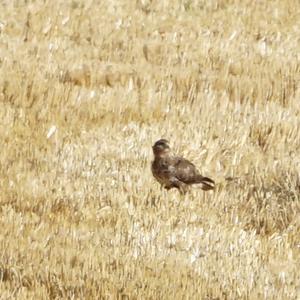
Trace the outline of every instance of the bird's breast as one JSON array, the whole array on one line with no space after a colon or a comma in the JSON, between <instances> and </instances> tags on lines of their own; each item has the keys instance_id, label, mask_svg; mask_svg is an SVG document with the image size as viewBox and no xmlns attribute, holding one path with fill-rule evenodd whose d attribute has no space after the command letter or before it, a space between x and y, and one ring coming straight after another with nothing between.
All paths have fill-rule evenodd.
<instances>
[{"instance_id":1,"label":"bird's breast","mask_svg":"<svg viewBox=\"0 0 300 300\"><path fill-rule=\"evenodd\" d=\"M156 179L156 180L162 184L166 185L169 184L170 179L169 173L170 175L170 168L173 166L169 166L166 162L162 160L158 160L153 162L151 167L153 175Z\"/></svg>"}]
</instances>

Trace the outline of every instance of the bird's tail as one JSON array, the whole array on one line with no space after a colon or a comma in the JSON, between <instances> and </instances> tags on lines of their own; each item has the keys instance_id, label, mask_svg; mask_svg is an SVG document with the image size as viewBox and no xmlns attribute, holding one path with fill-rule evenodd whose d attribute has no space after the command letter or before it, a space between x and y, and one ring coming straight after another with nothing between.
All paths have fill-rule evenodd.
<instances>
[{"instance_id":1,"label":"bird's tail","mask_svg":"<svg viewBox=\"0 0 300 300\"><path fill-rule=\"evenodd\" d=\"M207 177L204 177L200 175L198 175L196 179L196 182L194 183L200 183L201 185L201 189L205 190L205 191L209 190L213 190L215 187L215 182L211 179Z\"/></svg>"}]
</instances>

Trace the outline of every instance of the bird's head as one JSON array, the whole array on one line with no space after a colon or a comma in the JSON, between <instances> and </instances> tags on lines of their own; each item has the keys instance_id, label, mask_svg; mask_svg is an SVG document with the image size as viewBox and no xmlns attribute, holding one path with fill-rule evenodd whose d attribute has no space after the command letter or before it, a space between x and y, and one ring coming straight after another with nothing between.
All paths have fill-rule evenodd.
<instances>
[{"instance_id":1,"label":"bird's head","mask_svg":"<svg viewBox=\"0 0 300 300\"><path fill-rule=\"evenodd\" d=\"M170 150L169 142L165 139L161 139L157 141L156 141L154 145L152 146L153 152L155 157L160 157L165 156L169 154Z\"/></svg>"}]
</instances>

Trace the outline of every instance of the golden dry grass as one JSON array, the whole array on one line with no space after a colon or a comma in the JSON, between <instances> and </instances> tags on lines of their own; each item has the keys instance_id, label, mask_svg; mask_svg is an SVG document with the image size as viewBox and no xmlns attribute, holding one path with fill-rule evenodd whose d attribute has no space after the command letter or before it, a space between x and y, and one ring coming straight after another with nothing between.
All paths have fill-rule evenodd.
<instances>
[{"instance_id":1,"label":"golden dry grass","mask_svg":"<svg viewBox=\"0 0 300 300\"><path fill-rule=\"evenodd\" d=\"M300 289L300 174L300 50L300 4L297 0L277 1L218 0L208 1L187 0L183 1L58 1L2 1L0 12L0 119L1 152L0 159L1 214L0 219L0 299L299 299ZM169 138L175 151L191 159L205 175L217 180L217 190L205 194L196 188L183 198L175 191L162 191L150 174L151 144L160 137Z\"/></svg>"}]
</instances>

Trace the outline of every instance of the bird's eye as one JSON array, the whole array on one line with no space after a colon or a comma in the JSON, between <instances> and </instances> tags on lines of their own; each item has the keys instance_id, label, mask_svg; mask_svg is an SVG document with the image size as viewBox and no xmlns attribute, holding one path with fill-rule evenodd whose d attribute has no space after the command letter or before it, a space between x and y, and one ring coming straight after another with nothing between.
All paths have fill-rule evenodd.
<instances>
[{"instance_id":1,"label":"bird's eye","mask_svg":"<svg viewBox=\"0 0 300 300\"><path fill-rule=\"evenodd\" d=\"M163 142L159 142L155 144L154 147L158 149L163 150L169 148L168 144L167 144Z\"/></svg>"}]
</instances>

